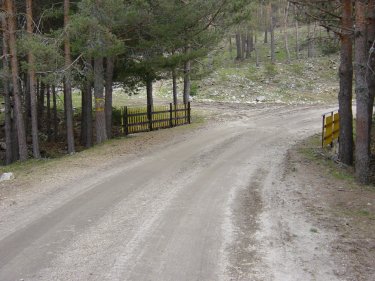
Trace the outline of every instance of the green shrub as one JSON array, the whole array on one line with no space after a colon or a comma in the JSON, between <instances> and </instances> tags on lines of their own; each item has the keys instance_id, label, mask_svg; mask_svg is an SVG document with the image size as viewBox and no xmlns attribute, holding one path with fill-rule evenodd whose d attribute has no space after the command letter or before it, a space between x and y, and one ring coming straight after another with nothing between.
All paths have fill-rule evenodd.
<instances>
[{"instance_id":1,"label":"green shrub","mask_svg":"<svg viewBox=\"0 0 375 281\"><path fill-rule=\"evenodd\" d=\"M269 63L265 65L265 73L268 75L266 76L272 77L276 76L278 73L275 65L271 63Z\"/></svg>"}]
</instances>

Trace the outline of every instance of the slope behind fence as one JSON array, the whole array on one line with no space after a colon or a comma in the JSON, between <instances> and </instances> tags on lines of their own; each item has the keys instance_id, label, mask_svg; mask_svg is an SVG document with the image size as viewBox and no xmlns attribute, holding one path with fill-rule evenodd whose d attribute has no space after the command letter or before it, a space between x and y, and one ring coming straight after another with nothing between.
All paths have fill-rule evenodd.
<instances>
[{"instance_id":1,"label":"slope behind fence","mask_svg":"<svg viewBox=\"0 0 375 281\"><path fill-rule=\"evenodd\" d=\"M176 105L170 104L167 106L131 107L124 107L122 110L122 124L123 132L125 135L142 132L174 127L191 123L191 107L190 103L186 104L182 104Z\"/></svg>"}]
</instances>

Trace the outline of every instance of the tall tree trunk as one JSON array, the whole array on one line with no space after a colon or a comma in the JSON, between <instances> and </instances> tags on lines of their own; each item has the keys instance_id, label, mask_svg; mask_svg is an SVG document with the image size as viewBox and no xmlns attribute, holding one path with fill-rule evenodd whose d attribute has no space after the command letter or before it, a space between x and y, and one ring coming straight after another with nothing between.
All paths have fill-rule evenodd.
<instances>
[{"instance_id":1,"label":"tall tree trunk","mask_svg":"<svg viewBox=\"0 0 375 281\"><path fill-rule=\"evenodd\" d=\"M56 88L54 84L52 87L53 109L53 126L54 130L53 139L55 142L57 141L59 132L58 131L58 126L57 109L57 105Z\"/></svg>"},{"instance_id":2,"label":"tall tree trunk","mask_svg":"<svg viewBox=\"0 0 375 281\"><path fill-rule=\"evenodd\" d=\"M113 85L114 63L114 58L109 56L106 60L106 71L105 92L105 111L106 125L107 137L108 139L112 138L112 105Z\"/></svg>"},{"instance_id":3,"label":"tall tree trunk","mask_svg":"<svg viewBox=\"0 0 375 281\"><path fill-rule=\"evenodd\" d=\"M22 161L27 160L28 154L26 139L25 128L23 117L19 83L18 79L19 77L18 60L17 55L16 38L15 34L16 30L16 17L14 9L14 2L11 0L5 0L5 10L7 14L9 37L9 46L11 61L12 77L13 91L14 113L16 121L19 151L19 159Z\"/></svg>"},{"instance_id":4,"label":"tall tree trunk","mask_svg":"<svg viewBox=\"0 0 375 281\"><path fill-rule=\"evenodd\" d=\"M236 58L237 60L241 60L242 58L242 53L241 40L241 36L239 32L237 32L236 35L236 46L237 54Z\"/></svg>"},{"instance_id":5,"label":"tall tree trunk","mask_svg":"<svg viewBox=\"0 0 375 281\"><path fill-rule=\"evenodd\" d=\"M36 84L38 99L38 114L39 124L39 128L42 129L42 125L44 117L44 113L45 95L45 84L42 82L40 82Z\"/></svg>"},{"instance_id":6,"label":"tall tree trunk","mask_svg":"<svg viewBox=\"0 0 375 281\"><path fill-rule=\"evenodd\" d=\"M366 26L366 9L367 5L365 0L358 0L355 2L356 18L355 33L356 37L355 46L356 44L355 53L355 85L357 109L356 120L356 140L355 159L356 179L361 183L368 184L369 180L370 146L370 141L369 126L370 122L369 118L368 109L370 99L369 95L369 91L366 80L367 58Z\"/></svg>"},{"instance_id":7,"label":"tall tree trunk","mask_svg":"<svg viewBox=\"0 0 375 281\"><path fill-rule=\"evenodd\" d=\"M369 58L368 62L369 68L367 68L367 77L366 77L368 85L370 102L369 100L369 118L370 122L369 129L370 131L372 127L372 120L373 110L375 91L375 52L370 49L375 46L375 0L370 0L368 4L368 28L367 32L368 38L367 40L368 44L367 50L369 54Z\"/></svg>"},{"instance_id":8,"label":"tall tree trunk","mask_svg":"<svg viewBox=\"0 0 375 281\"><path fill-rule=\"evenodd\" d=\"M251 53L253 50L253 35L252 31L247 33L246 46L246 58L250 58L251 57Z\"/></svg>"},{"instance_id":9,"label":"tall tree trunk","mask_svg":"<svg viewBox=\"0 0 375 281\"><path fill-rule=\"evenodd\" d=\"M341 23L343 32L341 38L341 49L340 56L341 62L339 70L340 84L340 90L338 99L339 101L340 125L340 134L339 157L340 161L347 165L353 165L353 124L352 101L353 64L352 61L352 35L350 31L353 25L352 16L352 0L343 0L343 10L342 21Z\"/></svg>"},{"instance_id":10,"label":"tall tree trunk","mask_svg":"<svg viewBox=\"0 0 375 281\"><path fill-rule=\"evenodd\" d=\"M8 42L7 25L5 17L1 17L1 21L3 32L3 44L2 48L3 58L2 57L3 69L4 74L3 77L4 103L5 111L4 113L5 117L4 124L5 122L5 141L6 147L5 164L7 165L11 164L13 160L12 149L12 131L11 108L11 104L9 88L9 73L8 50Z\"/></svg>"},{"instance_id":11,"label":"tall tree trunk","mask_svg":"<svg viewBox=\"0 0 375 281\"><path fill-rule=\"evenodd\" d=\"M264 44L268 44L268 32L269 28L268 19L269 15L268 14L268 9L263 9L265 8L262 4L261 7L261 15L263 16L264 20Z\"/></svg>"},{"instance_id":12,"label":"tall tree trunk","mask_svg":"<svg viewBox=\"0 0 375 281\"><path fill-rule=\"evenodd\" d=\"M99 144L107 140L107 136L105 116L105 110L104 87L104 76L103 57L98 57L94 59L94 85L95 107L95 120L96 138L96 142Z\"/></svg>"},{"instance_id":13,"label":"tall tree trunk","mask_svg":"<svg viewBox=\"0 0 375 281\"><path fill-rule=\"evenodd\" d=\"M242 56L241 59L245 59L247 50L246 44L247 46L247 38L246 33L242 33L241 36L241 52Z\"/></svg>"},{"instance_id":14,"label":"tall tree trunk","mask_svg":"<svg viewBox=\"0 0 375 281\"><path fill-rule=\"evenodd\" d=\"M271 3L269 7L270 13L270 27L271 43L271 47L270 45L271 51L271 62L274 63L275 63L275 36L274 32L275 22L274 8L272 4Z\"/></svg>"},{"instance_id":15,"label":"tall tree trunk","mask_svg":"<svg viewBox=\"0 0 375 281\"><path fill-rule=\"evenodd\" d=\"M299 54L300 50L299 43L299 24L297 18L295 21L295 41L296 39L295 44L296 58L299 59ZM297 15L297 10L295 6L294 5L294 11L296 17Z\"/></svg>"},{"instance_id":16,"label":"tall tree trunk","mask_svg":"<svg viewBox=\"0 0 375 281\"><path fill-rule=\"evenodd\" d=\"M147 106L149 107L153 107L153 82L152 78L148 78L146 82L146 86L147 100ZM150 112L148 113L151 114ZM150 115L149 116L150 119Z\"/></svg>"},{"instance_id":17,"label":"tall tree trunk","mask_svg":"<svg viewBox=\"0 0 375 281\"><path fill-rule=\"evenodd\" d=\"M24 92L25 98L24 96L25 104L25 128L26 136L30 135L32 134L31 121L31 108L30 89L30 79L28 74L26 74L26 81L25 85L26 85Z\"/></svg>"},{"instance_id":18,"label":"tall tree trunk","mask_svg":"<svg viewBox=\"0 0 375 281\"><path fill-rule=\"evenodd\" d=\"M311 29L311 23L309 20L308 25L308 36L307 34L308 42L308 58L314 57L313 56L313 44L312 40L313 41Z\"/></svg>"},{"instance_id":19,"label":"tall tree trunk","mask_svg":"<svg viewBox=\"0 0 375 281\"><path fill-rule=\"evenodd\" d=\"M33 150L33 154L34 158L40 158L41 156L40 154L39 143L37 107L36 92L36 83L35 68L34 70L35 64L35 58L31 48L28 53L28 63L29 71L28 69L29 81L30 106L31 116L32 136ZM33 30L33 21L32 4L32 0L26 0L27 27L27 31L29 38L32 38ZM47 122L49 120L47 117Z\"/></svg>"},{"instance_id":20,"label":"tall tree trunk","mask_svg":"<svg viewBox=\"0 0 375 281\"><path fill-rule=\"evenodd\" d=\"M67 28L69 24L69 20L70 2L69 0L64 0L64 26L65 30L64 37L64 42L65 64L66 70L64 84L65 84L64 101L66 123L67 139L68 153L70 154L75 153L74 135L73 120L73 109L72 98L71 69L72 60L71 59L70 40Z\"/></svg>"},{"instance_id":21,"label":"tall tree trunk","mask_svg":"<svg viewBox=\"0 0 375 281\"><path fill-rule=\"evenodd\" d=\"M13 157L12 162L14 162L20 160L19 151L18 131L17 126L17 122L16 118L13 117L12 122L12 128L11 126L12 134L12 155ZM14 109L13 112L14 114Z\"/></svg>"},{"instance_id":22,"label":"tall tree trunk","mask_svg":"<svg viewBox=\"0 0 375 281\"><path fill-rule=\"evenodd\" d=\"M82 89L82 115L81 136L81 144L88 148L92 146L93 144L93 129L92 108L92 88L91 83L90 81L86 81L83 86Z\"/></svg>"},{"instance_id":23,"label":"tall tree trunk","mask_svg":"<svg viewBox=\"0 0 375 281\"><path fill-rule=\"evenodd\" d=\"M230 58L233 59L233 48L232 39L232 35L230 35L229 38L229 48Z\"/></svg>"},{"instance_id":24,"label":"tall tree trunk","mask_svg":"<svg viewBox=\"0 0 375 281\"><path fill-rule=\"evenodd\" d=\"M259 53L257 43L258 39L257 36L257 32L255 32L254 43L254 48L256 59L256 67L259 67L260 66L259 57Z\"/></svg>"},{"instance_id":25,"label":"tall tree trunk","mask_svg":"<svg viewBox=\"0 0 375 281\"><path fill-rule=\"evenodd\" d=\"M288 39L288 24L289 6L290 4L288 0L287 5L287 6L285 10L284 25L284 32L285 48L287 55L287 63L290 63L290 55Z\"/></svg>"},{"instance_id":26,"label":"tall tree trunk","mask_svg":"<svg viewBox=\"0 0 375 281\"><path fill-rule=\"evenodd\" d=\"M172 79L173 95L173 101L174 105L177 105L178 101L177 96L177 77L176 70L177 69L173 68L172 73Z\"/></svg>"},{"instance_id":27,"label":"tall tree trunk","mask_svg":"<svg viewBox=\"0 0 375 281\"><path fill-rule=\"evenodd\" d=\"M47 96L47 116L46 125L48 141L52 140L51 139L51 105L51 92L50 87L51 86L47 85L46 98Z\"/></svg>"},{"instance_id":28,"label":"tall tree trunk","mask_svg":"<svg viewBox=\"0 0 375 281\"><path fill-rule=\"evenodd\" d=\"M191 61L190 59L186 61L184 67L184 85L183 100L184 104L187 104L189 102L191 91L191 82L190 78L191 68ZM188 45L185 51L188 56L190 53L190 45Z\"/></svg>"}]
</instances>

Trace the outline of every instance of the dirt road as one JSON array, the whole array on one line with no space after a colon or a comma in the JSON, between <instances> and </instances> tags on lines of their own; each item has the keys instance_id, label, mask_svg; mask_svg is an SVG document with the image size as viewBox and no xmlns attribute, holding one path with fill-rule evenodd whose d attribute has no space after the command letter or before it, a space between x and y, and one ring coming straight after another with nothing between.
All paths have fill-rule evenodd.
<instances>
[{"instance_id":1,"label":"dirt road","mask_svg":"<svg viewBox=\"0 0 375 281\"><path fill-rule=\"evenodd\" d=\"M299 204L284 191L293 189L293 183L283 178L286 152L296 141L318 132L321 125L320 114L329 108L276 106L260 108L234 105L232 113L217 118L216 122L193 132L152 152L114 158L109 169L92 171L64 184L51 183L51 188L44 186L25 198L19 193L5 200L20 202L14 205L2 204L0 211L0 281L22 280L251 280L337 280L329 246L333 237L331 233L315 233L304 213L294 207ZM78 174L81 167L76 162Z\"/></svg>"}]
</instances>

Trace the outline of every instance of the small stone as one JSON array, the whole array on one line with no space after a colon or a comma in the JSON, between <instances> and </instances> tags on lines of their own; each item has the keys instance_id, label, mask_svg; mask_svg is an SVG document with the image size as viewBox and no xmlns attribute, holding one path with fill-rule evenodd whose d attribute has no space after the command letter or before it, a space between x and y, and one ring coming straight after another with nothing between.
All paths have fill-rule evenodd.
<instances>
[{"instance_id":1,"label":"small stone","mask_svg":"<svg viewBox=\"0 0 375 281\"><path fill-rule=\"evenodd\" d=\"M266 97L264 96L258 96L256 99L257 102L264 102L266 99Z\"/></svg>"},{"instance_id":2,"label":"small stone","mask_svg":"<svg viewBox=\"0 0 375 281\"><path fill-rule=\"evenodd\" d=\"M10 172L11 173L3 173L0 178L0 182L5 181L9 181L14 179L15 178L14 174Z\"/></svg>"}]
</instances>

